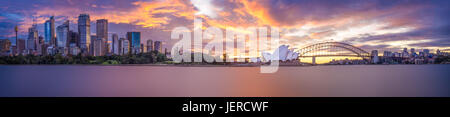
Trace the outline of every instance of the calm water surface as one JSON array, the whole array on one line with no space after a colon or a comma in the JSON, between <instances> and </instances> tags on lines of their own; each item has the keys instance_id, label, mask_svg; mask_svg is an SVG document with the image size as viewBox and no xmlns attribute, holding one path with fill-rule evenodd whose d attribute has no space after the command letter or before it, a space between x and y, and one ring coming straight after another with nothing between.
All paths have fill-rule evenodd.
<instances>
[{"instance_id":1,"label":"calm water surface","mask_svg":"<svg viewBox=\"0 0 450 117\"><path fill-rule=\"evenodd\" d=\"M177 97L182 96L223 96L227 97L234 96L324 96L330 97L343 96L416 96L422 97L437 96L450 96L450 65L365 65L331 66L293 67L280 67L278 72L273 74L263 74L259 73L259 67L185 67L163 66L104 66L62 65L20 65L16 66L0 66L0 97L11 97L60 96L64 97L73 96L105 96L134 97L139 96L162 97L173 96Z\"/></svg>"}]
</instances>

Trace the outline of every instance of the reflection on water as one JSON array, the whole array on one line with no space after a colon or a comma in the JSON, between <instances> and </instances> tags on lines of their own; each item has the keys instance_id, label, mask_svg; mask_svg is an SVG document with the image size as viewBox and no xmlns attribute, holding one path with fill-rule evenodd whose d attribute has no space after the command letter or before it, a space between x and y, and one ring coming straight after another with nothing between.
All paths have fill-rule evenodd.
<instances>
[{"instance_id":1,"label":"reflection on water","mask_svg":"<svg viewBox=\"0 0 450 117\"><path fill-rule=\"evenodd\" d=\"M450 73L450 65L365 65L331 66L293 67L281 67L277 73L271 74L260 74L259 67L184 67L162 66L76 66L66 65L44 66L31 65L29 66L0 66L0 96L88 96L148 96L152 97L181 96L219 96L223 97L238 96L330 96L334 97L337 96L450 96Z\"/></svg>"}]
</instances>

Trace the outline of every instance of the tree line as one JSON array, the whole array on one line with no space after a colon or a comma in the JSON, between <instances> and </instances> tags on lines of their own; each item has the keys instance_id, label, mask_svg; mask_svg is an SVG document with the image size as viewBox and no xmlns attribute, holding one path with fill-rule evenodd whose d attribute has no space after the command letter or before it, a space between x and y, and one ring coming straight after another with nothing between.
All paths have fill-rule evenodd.
<instances>
[{"instance_id":1,"label":"tree line","mask_svg":"<svg viewBox=\"0 0 450 117\"><path fill-rule=\"evenodd\" d=\"M147 64L158 63L168 61L168 58L163 54L156 51L151 52L136 54L119 55L103 56L82 56L81 54L75 55L62 56L61 54L51 55L40 56L30 55L6 56L0 56L0 64Z\"/></svg>"}]
</instances>

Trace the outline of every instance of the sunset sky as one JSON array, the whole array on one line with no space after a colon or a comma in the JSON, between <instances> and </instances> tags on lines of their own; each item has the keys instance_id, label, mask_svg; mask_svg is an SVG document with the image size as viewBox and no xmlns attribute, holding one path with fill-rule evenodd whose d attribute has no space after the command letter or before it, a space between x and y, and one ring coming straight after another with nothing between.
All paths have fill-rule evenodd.
<instances>
[{"instance_id":1,"label":"sunset sky","mask_svg":"<svg viewBox=\"0 0 450 117\"><path fill-rule=\"evenodd\" d=\"M120 37L124 37L127 31L142 31L142 44L148 39L165 41L165 48L169 48L177 41L170 40L170 32L174 27L183 26L192 28L194 17L203 19L204 27L213 26L221 28L232 27L240 27L275 26L281 28L281 44L288 44L292 47L300 48L309 44L328 41L336 41L348 43L369 51L373 49L398 51L402 48L415 48L420 51L424 49L450 49L450 0L444 0L338 0L228 0L0 0L0 39L14 39L14 26L19 24L19 38L26 39L27 35L27 29L32 25L34 17L38 25L39 35L43 35L43 24L50 16L54 15L56 19L56 26L61 25L64 20L70 20L70 30L77 31L77 19L79 14L84 13L90 14L91 20L91 31L95 35L95 19L109 19L109 34L117 33Z\"/></svg>"}]
</instances>

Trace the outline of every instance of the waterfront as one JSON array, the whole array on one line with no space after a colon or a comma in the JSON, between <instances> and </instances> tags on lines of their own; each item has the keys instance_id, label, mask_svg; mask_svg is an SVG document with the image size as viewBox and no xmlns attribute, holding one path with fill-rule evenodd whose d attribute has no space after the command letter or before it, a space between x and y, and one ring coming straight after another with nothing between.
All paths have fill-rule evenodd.
<instances>
[{"instance_id":1,"label":"waterfront","mask_svg":"<svg viewBox=\"0 0 450 117\"><path fill-rule=\"evenodd\" d=\"M327 97L354 96L403 96L425 97L432 96L450 96L450 65L348 65L326 66L294 67L281 67L275 74L261 74L258 67L187 67L165 66L117 66L83 65L2 65L0 69L0 97L29 97L52 96L62 97L83 96L97 96L142 97L168 97L211 96L215 97L268 96L310 97L323 96Z\"/></svg>"}]
</instances>

